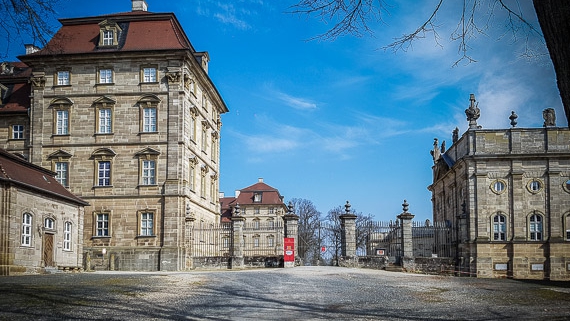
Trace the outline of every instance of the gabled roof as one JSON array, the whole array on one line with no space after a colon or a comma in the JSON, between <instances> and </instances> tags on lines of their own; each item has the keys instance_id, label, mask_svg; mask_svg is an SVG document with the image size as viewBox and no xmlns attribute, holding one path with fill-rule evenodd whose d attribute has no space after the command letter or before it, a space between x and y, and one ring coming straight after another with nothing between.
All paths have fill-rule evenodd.
<instances>
[{"instance_id":1,"label":"gabled roof","mask_svg":"<svg viewBox=\"0 0 570 321\"><path fill-rule=\"evenodd\" d=\"M2 62L0 70L0 113L27 113L30 103L31 85L28 80L32 70L25 64L21 62Z\"/></svg>"},{"instance_id":2,"label":"gabled roof","mask_svg":"<svg viewBox=\"0 0 570 321\"><path fill-rule=\"evenodd\" d=\"M83 53L144 51L185 49L195 51L174 14L170 13L154 13L143 11L130 12L83 18L59 19L62 26L44 48L34 53L18 57L21 58L57 54L76 54ZM116 22L121 30L118 40L118 46L98 48L100 29L100 23L106 20Z\"/></svg>"},{"instance_id":3,"label":"gabled roof","mask_svg":"<svg viewBox=\"0 0 570 321\"><path fill-rule=\"evenodd\" d=\"M88 206L88 203L74 195L58 182L55 178L56 173L53 172L31 163L18 156L9 153L3 149L0 149L0 183L4 183L13 184L38 194L48 195L52 197L79 205Z\"/></svg>"}]
</instances>

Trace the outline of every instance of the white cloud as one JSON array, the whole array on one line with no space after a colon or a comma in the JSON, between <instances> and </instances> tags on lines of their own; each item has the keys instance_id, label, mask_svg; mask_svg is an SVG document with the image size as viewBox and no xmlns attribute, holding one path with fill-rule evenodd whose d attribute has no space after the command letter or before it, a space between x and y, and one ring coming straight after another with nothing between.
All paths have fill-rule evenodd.
<instances>
[{"instance_id":1,"label":"white cloud","mask_svg":"<svg viewBox=\"0 0 570 321\"><path fill-rule=\"evenodd\" d=\"M286 94L282 92L276 92L274 93L277 99L278 99L287 105L293 108L300 110L313 110L317 108L317 107L316 103L304 98L296 97Z\"/></svg>"}]
</instances>

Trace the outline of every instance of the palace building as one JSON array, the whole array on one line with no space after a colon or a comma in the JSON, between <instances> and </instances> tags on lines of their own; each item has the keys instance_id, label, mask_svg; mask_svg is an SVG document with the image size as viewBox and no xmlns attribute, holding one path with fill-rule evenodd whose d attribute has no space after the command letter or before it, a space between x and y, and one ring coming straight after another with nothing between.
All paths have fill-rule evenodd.
<instances>
[{"instance_id":1,"label":"palace building","mask_svg":"<svg viewBox=\"0 0 570 321\"><path fill-rule=\"evenodd\" d=\"M554 109L546 109L543 113L545 125L541 128L517 128L517 115L513 111L510 117L511 129L484 129L476 123L480 112L471 94L471 103L466 113L470 128L460 137L457 128L453 134L453 144L447 150L444 142L440 145L436 138L431 153L434 159L433 182L428 189L432 192L433 218L435 222L447 222L454 227L454 241L457 245L458 268L461 272L482 277L510 277L520 279L570 280L570 129L556 126Z\"/></svg>"},{"instance_id":2,"label":"palace building","mask_svg":"<svg viewBox=\"0 0 570 321\"><path fill-rule=\"evenodd\" d=\"M196 51L173 13L150 13L145 0L132 0L132 11L92 17L60 19L61 27L44 48L29 47L16 66L22 78L12 77L12 84L0 86L4 92L20 90L22 96L27 90L28 106L13 106L10 113L0 111L4 133L0 140L8 151L23 155L32 163L55 172L57 181L90 205L85 207L83 241L85 269L146 270L186 270L189 266L187 251L189 240L184 230L189 218L215 223L220 221L219 188L219 156L221 117L228 109L208 74L209 57L207 52Z\"/></svg>"}]
</instances>

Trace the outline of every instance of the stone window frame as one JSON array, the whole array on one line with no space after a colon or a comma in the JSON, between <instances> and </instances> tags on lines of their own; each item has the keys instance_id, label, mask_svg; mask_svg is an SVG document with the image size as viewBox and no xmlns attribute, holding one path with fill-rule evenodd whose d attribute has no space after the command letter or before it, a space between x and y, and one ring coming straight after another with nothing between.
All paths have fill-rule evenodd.
<instances>
[{"instance_id":1,"label":"stone window frame","mask_svg":"<svg viewBox=\"0 0 570 321\"><path fill-rule=\"evenodd\" d=\"M135 155L139 160L139 180L138 187L157 186L158 184L158 171L159 157L161 153L158 150L148 147L136 153ZM145 168L144 166L145 162L150 162L150 161L154 162L154 167L153 169L154 173L153 177L145 176ZM152 178L154 182L150 183L145 183L145 178Z\"/></svg>"},{"instance_id":2,"label":"stone window frame","mask_svg":"<svg viewBox=\"0 0 570 321\"><path fill-rule=\"evenodd\" d=\"M118 24L114 21L113 21L107 19L99 23L100 30L99 34L99 38L98 47L107 48L118 47L118 42L119 34L122 30ZM112 38L110 42L109 39L111 38L104 36L110 32L112 33Z\"/></svg>"},{"instance_id":3,"label":"stone window frame","mask_svg":"<svg viewBox=\"0 0 570 321\"><path fill-rule=\"evenodd\" d=\"M208 120L203 120L201 121L202 127L201 147L202 152L206 154L207 154L208 145L207 134L209 128L210 130L210 124L206 121Z\"/></svg>"},{"instance_id":4,"label":"stone window frame","mask_svg":"<svg viewBox=\"0 0 570 321\"><path fill-rule=\"evenodd\" d=\"M141 238L142 237L156 237L156 232L155 228L157 219L157 211L154 209L150 209L146 209L137 211L138 224L137 229L137 237ZM150 234L143 234L143 228L147 233L150 229ZM148 227L149 220L152 226ZM152 217L149 219L148 217L149 213ZM147 225L148 226L144 226L146 221ZM143 217L146 215L146 218Z\"/></svg>"},{"instance_id":5,"label":"stone window frame","mask_svg":"<svg viewBox=\"0 0 570 321\"><path fill-rule=\"evenodd\" d=\"M532 178L527 182L526 187L529 193L530 192L532 194L537 194L541 192L544 188L544 182L540 179L536 178Z\"/></svg>"},{"instance_id":6,"label":"stone window frame","mask_svg":"<svg viewBox=\"0 0 570 321\"><path fill-rule=\"evenodd\" d=\"M97 80L96 84L99 86L114 85L115 83L115 73L113 68L111 67L99 67L97 70ZM101 80L107 78L102 78L102 71L105 71L105 74L108 70L110 73L110 80L109 82L103 81Z\"/></svg>"},{"instance_id":7,"label":"stone window frame","mask_svg":"<svg viewBox=\"0 0 570 321\"><path fill-rule=\"evenodd\" d=\"M252 228L255 230L259 230L261 227L261 220L257 217L252 220Z\"/></svg>"},{"instance_id":8,"label":"stone window frame","mask_svg":"<svg viewBox=\"0 0 570 321\"><path fill-rule=\"evenodd\" d=\"M159 116L160 106L161 100L157 96L153 95L145 95L140 98L137 103L139 110L139 134L154 134L158 133L160 128L158 120ZM145 121L145 109L154 109L155 113L154 123L155 129L154 131L146 130L144 128L148 125Z\"/></svg>"},{"instance_id":9,"label":"stone window frame","mask_svg":"<svg viewBox=\"0 0 570 321\"><path fill-rule=\"evenodd\" d=\"M53 86L56 87L66 87L71 86L72 82L72 75L71 68L67 67L60 67L62 68L57 68L55 72L54 73Z\"/></svg>"},{"instance_id":10,"label":"stone window frame","mask_svg":"<svg viewBox=\"0 0 570 321\"><path fill-rule=\"evenodd\" d=\"M93 188L113 188L113 164L116 153L112 150L108 148L101 148L92 153L91 158L94 162ZM109 162L110 167L109 170L109 184L100 185L99 168L99 164L103 162Z\"/></svg>"},{"instance_id":11,"label":"stone window frame","mask_svg":"<svg viewBox=\"0 0 570 321\"><path fill-rule=\"evenodd\" d=\"M272 230L275 229L275 219L273 218L268 218L267 221L267 228Z\"/></svg>"},{"instance_id":12,"label":"stone window frame","mask_svg":"<svg viewBox=\"0 0 570 321\"><path fill-rule=\"evenodd\" d=\"M56 218L51 215L47 215L49 216L45 216L43 220L43 226L44 230L48 230L52 232L55 232L57 228L56 227Z\"/></svg>"},{"instance_id":13,"label":"stone window frame","mask_svg":"<svg viewBox=\"0 0 570 321\"><path fill-rule=\"evenodd\" d=\"M267 247L269 247L270 248L275 246L275 236L272 234L268 235L267 234L266 240L267 238Z\"/></svg>"},{"instance_id":14,"label":"stone window frame","mask_svg":"<svg viewBox=\"0 0 570 321\"><path fill-rule=\"evenodd\" d=\"M257 248L261 247L261 238L259 234L254 234L252 237L252 246L253 248Z\"/></svg>"},{"instance_id":15,"label":"stone window frame","mask_svg":"<svg viewBox=\"0 0 570 321\"><path fill-rule=\"evenodd\" d=\"M92 238L110 238L112 234L112 211L93 211L93 234ZM100 222L105 223L102 227L98 227ZM99 231L106 232L99 235ZM101 215L101 219L99 219L100 217Z\"/></svg>"},{"instance_id":16,"label":"stone window frame","mask_svg":"<svg viewBox=\"0 0 570 321\"><path fill-rule=\"evenodd\" d=\"M570 242L570 211L568 212L566 212L563 216L563 233L566 233L563 235L565 241Z\"/></svg>"},{"instance_id":17,"label":"stone window frame","mask_svg":"<svg viewBox=\"0 0 570 321\"><path fill-rule=\"evenodd\" d=\"M159 80L159 76L158 65L156 64L145 64L140 66L140 83L143 84L158 84ZM147 70L152 71L150 70L154 71L154 79L146 79L146 72Z\"/></svg>"},{"instance_id":18,"label":"stone window frame","mask_svg":"<svg viewBox=\"0 0 570 321\"><path fill-rule=\"evenodd\" d=\"M490 240L494 242L506 242L508 239L509 235L509 231L508 226L509 222L508 217L504 212L499 211L495 213L490 217L491 233L493 234L491 235ZM495 226L499 227L503 226L504 229L501 233L500 228L497 232L499 237L495 237ZM499 222L501 221L496 222L494 218L500 218L500 217L504 218L504 222ZM500 237L501 234L503 234L503 238Z\"/></svg>"},{"instance_id":19,"label":"stone window frame","mask_svg":"<svg viewBox=\"0 0 570 321\"><path fill-rule=\"evenodd\" d=\"M22 215L21 223L22 223L20 244L24 247L32 247L33 241L33 228L32 230L34 216L32 213L28 212L24 212Z\"/></svg>"},{"instance_id":20,"label":"stone window frame","mask_svg":"<svg viewBox=\"0 0 570 321\"><path fill-rule=\"evenodd\" d=\"M219 203L219 198L213 197L216 195L218 195L217 190L217 182L219 178L217 173L213 173L215 174L210 175L210 188L211 202L215 204L217 200Z\"/></svg>"},{"instance_id":21,"label":"stone window frame","mask_svg":"<svg viewBox=\"0 0 570 321\"><path fill-rule=\"evenodd\" d=\"M508 185L506 181L502 179L494 179L489 186L490 190L494 193L498 195L500 195L507 191L508 187ZM501 186L496 184L498 184L502 184L503 188L500 190L496 187Z\"/></svg>"},{"instance_id":22,"label":"stone window frame","mask_svg":"<svg viewBox=\"0 0 570 321\"><path fill-rule=\"evenodd\" d=\"M544 235L545 223L544 225L545 216L541 213L535 210L530 213L527 217L528 236L528 241L539 242L544 240ZM537 230L536 225L540 226ZM535 220L538 219L538 221Z\"/></svg>"},{"instance_id":23,"label":"stone window frame","mask_svg":"<svg viewBox=\"0 0 570 321\"><path fill-rule=\"evenodd\" d=\"M67 188L69 187L70 173L70 160L73 155L63 150L59 150L49 155L47 159L51 161L51 165L52 171L56 173L56 180L62 185ZM67 169L65 175L67 176L63 179L59 178L60 170L58 170L57 165L59 163L67 163Z\"/></svg>"},{"instance_id":24,"label":"stone window frame","mask_svg":"<svg viewBox=\"0 0 570 321\"><path fill-rule=\"evenodd\" d=\"M72 241L73 231L73 223L70 221L65 221L63 227L64 225L63 234L63 247L62 247L64 251L68 251L72 252L73 251L72 247L73 243Z\"/></svg>"},{"instance_id":25,"label":"stone window frame","mask_svg":"<svg viewBox=\"0 0 570 321\"><path fill-rule=\"evenodd\" d=\"M212 162L217 163L218 153L217 154L218 149L218 147L217 149L218 143L219 135L217 131L212 131L211 136L211 158Z\"/></svg>"},{"instance_id":26,"label":"stone window frame","mask_svg":"<svg viewBox=\"0 0 570 321\"><path fill-rule=\"evenodd\" d=\"M72 110L73 102L67 98L60 97L51 101L49 106L52 110L52 116L53 120L52 127L52 136L67 136L71 135ZM66 112L66 122L60 124L59 112Z\"/></svg>"},{"instance_id":27,"label":"stone window frame","mask_svg":"<svg viewBox=\"0 0 570 321\"><path fill-rule=\"evenodd\" d=\"M190 126L189 130L190 134L190 140L196 144L197 130L197 121L199 113L197 108L195 106L191 106L189 110L190 110Z\"/></svg>"},{"instance_id":28,"label":"stone window frame","mask_svg":"<svg viewBox=\"0 0 570 321\"><path fill-rule=\"evenodd\" d=\"M196 156L189 158L189 179L188 177L190 191L195 192L196 192L196 169L198 164L198 160Z\"/></svg>"},{"instance_id":29,"label":"stone window frame","mask_svg":"<svg viewBox=\"0 0 570 321\"><path fill-rule=\"evenodd\" d=\"M95 135L114 135L115 114L115 110L116 101L108 97L104 96L93 102L92 106L94 107L95 115ZM110 131L106 132L107 131L101 131L101 110L110 110Z\"/></svg>"}]
</instances>

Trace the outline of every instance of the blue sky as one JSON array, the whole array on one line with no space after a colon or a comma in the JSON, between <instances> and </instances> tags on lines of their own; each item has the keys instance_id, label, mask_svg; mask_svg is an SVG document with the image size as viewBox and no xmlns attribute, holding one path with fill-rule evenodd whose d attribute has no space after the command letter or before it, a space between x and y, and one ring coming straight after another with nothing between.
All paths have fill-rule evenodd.
<instances>
[{"instance_id":1,"label":"blue sky","mask_svg":"<svg viewBox=\"0 0 570 321\"><path fill-rule=\"evenodd\" d=\"M461 10L454 1L448 1L437 17L440 38L436 44L431 34L405 52L394 53L380 49L395 37L412 31L428 17L437 1L390 0L389 14L383 16L384 23L372 25L375 35L360 37L345 36L333 41L305 41L331 27L318 19L284 13L295 1L240 0L232 1L204 0L147 0L151 12L175 12L196 50L210 52L209 73L230 110L222 119L220 190L229 195L256 182L262 176L266 183L280 190L286 201L292 198L308 198L323 213L350 200L354 210L375 216L379 220L393 220L402 210L401 204L405 198L417 219L431 218L431 195L427 189L432 179L432 159L429 153L435 137L451 146L451 132L458 126L461 135L467 128L464 110L469 106L469 93L475 94L481 110L479 124L486 128L508 128L511 109L518 113L518 127L541 127L543 122L541 110L551 107L556 109L558 126L566 126L553 68L544 45L538 37L531 37L528 44L538 55L530 59L521 57L526 44L522 33L517 35L518 41L503 27L508 23L503 13L497 9L491 28L471 40L471 55L477 63L453 65L459 58L458 43L449 41ZM58 10L60 17L67 18L130 11L131 5L129 0L105 0L82 2L80 7L68 0ZM530 0L522 0L519 5L528 20L536 21ZM11 47L13 56L24 53L17 44Z\"/></svg>"}]
</instances>

